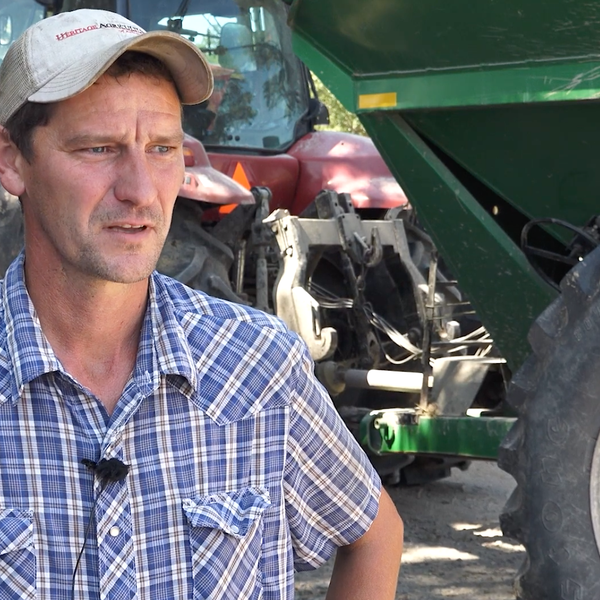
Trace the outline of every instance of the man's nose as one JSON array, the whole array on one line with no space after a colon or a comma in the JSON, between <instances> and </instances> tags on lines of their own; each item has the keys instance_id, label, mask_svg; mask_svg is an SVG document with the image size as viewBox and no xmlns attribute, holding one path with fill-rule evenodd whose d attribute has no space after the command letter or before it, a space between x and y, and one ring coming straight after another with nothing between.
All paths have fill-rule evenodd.
<instances>
[{"instance_id":1,"label":"man's nose","mask_svg":"<svg viewBox=\"0 0 600 600\"><path fill-rule=\"evenodd\" d=\"M136 205L148 205L155 201L157 194L156 180L157 175L154 171L146 153L142 150L135 150L125 151L119 163L119 167L116 174L116 180L114 186L115 197L122 202L129 202Z\"/></svg>"}]
</instances>

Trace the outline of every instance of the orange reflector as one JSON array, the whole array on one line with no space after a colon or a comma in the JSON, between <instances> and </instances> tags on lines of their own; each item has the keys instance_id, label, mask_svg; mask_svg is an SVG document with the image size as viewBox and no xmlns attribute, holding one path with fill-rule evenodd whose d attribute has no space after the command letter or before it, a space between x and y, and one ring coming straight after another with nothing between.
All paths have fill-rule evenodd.
<instances>
[{"instance_id":1,"label":"orange reflector","mask_svg":"<svg viewBox=\"0 0 600 600\"><path fill-rule=\"evenodd\" d=\"M242 164L238 162L235 168L232 178L235 181L247 190L251 190L251 186Z\"/></svg>"},{"instance_id":2,"label":"orange reflector","mask_svg":"<svg viewBox=\"0 0 600 600\"><path fill-rule=\"evenodd\" d=\"M227 204L223 205L218 206L218 213L222 215L231 213L238 205L239 204Z\"/></svg>"},{"instance_id":3,"label":"orange reflector","mask_svg":"<svg viewBox=\"0 0 600 600\"><path fill-rule=\"evenodd\" d=\"M196 165L196 162L194 154L192 149L188 147L184 147L183 150L184 159L184 163L186 167L192 167Z\"/></svg>"}]
</instances>

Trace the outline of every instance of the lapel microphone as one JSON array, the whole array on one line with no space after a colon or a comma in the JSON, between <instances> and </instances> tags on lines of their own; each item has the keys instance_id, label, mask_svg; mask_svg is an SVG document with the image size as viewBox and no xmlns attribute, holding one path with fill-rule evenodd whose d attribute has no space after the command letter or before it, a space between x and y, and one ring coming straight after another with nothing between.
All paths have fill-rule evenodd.
<instances>
[{"instance_id":1,"label":"lapel microphone","mask_svg":"<svg viewBox=\"0 0 600 600\"><path fill-rule=\"evenodd\" d=\"M110 459L102 459L98 462L88 459L81 459L80 463L87 467L101 483L101 488L99 493L94 502L90 511L89 520L84 535L84 541L78 556L74 570L72 580L71 599L75 600L75 586L76 576L79 566L81 560L86 547L95 509L100 495L109 483L115 483L124 481L128 474L131 466L127 465L117 458Z\"/></svg>"},{"instance_id":2,"label":"lapel microphone","mask_svg":"<svg viewBox=\"0 0 600 600\"><path fill-rule=\"evenodd\" d=\"M89 459L82 459L80 462L90 470L94 472L95 476L98 478L102 485L102 491L108 483L119 482L123 481L126 477L130 469L130 466L125 464L120 460L116 458L109 459L101 459L98 463Z\"/></svg>"}]
</instances>

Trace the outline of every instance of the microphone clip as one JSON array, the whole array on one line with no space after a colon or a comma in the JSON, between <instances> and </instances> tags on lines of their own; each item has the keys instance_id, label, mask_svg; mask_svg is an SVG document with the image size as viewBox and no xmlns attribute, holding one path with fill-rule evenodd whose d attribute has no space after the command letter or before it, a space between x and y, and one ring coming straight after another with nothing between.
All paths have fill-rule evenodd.
<instances>
[{"instance_id":1,"label":"microphone clip","mask_svg":"<svg viewBox=\"0 0 600 600\"><path fill-rule=\"evenodd\" d=\"M89 459L83 459L79 462L95 473L104 487L109 483L120 482L126 479L130 469L130 465L126 465L120 460L116 458L109 459L101 459L98 463Z\"/></svg>"}]
</instances>

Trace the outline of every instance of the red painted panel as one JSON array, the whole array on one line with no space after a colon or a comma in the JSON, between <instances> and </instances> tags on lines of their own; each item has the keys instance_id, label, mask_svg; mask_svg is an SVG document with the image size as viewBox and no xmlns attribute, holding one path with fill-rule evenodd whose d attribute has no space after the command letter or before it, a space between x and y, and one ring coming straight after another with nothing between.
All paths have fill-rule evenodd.
<instances>
[{"instance_id":1,"label":"red painted panel","mask_svg":"<svg viewBox=\"0 0 600 600\"><path fill-rule=\"evenodd\" d=\"M327 131L318 131L310 134L301 139L289 150L289 154L297 158L301 166L296 196L291 213L298 214L311 202L320 190L329 189L341 193L350 193L355 208L390 208L407 205L408 201L403 191L392 175L372 142L369 138L346 133Z\"/></svg>"},{"instance_id":2,"label":"red painted panel","mask_svg":"<svg viewBox=\"0 0 600 600\"><path fill-rule=\"evenodd\" d=\"M185 156L185 171L184 180L179 192L180 196L213 204L223 205L228 204L254 204L254 198L249 191L211 166L209 159L201 143L193 137L186 135L184 141L184 149L191 150L193 154Z\"/></svg>"},{"instance_id":3,"label":"red painted panel","mask_svg":"<svg viewBox=\"0 0 600 600\"><path fill-rule=\"evenodd\" d=\"M213 167L232 178L238 163L241 163L251 186L266 186L270 188L273 194L271 209L284 208L291 210L296 194L296 189L300 168L298 160L288 154L265 156L208 152L209 158Z\"/></svg>"}]
</instances>

